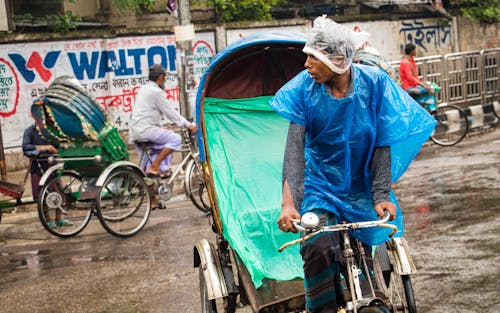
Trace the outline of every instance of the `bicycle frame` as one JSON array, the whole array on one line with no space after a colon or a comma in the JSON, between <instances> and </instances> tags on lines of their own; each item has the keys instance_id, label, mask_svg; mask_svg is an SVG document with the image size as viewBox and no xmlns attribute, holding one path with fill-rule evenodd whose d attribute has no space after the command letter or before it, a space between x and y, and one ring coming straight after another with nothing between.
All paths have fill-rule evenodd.
<instances>
[{"instance_id":1,"label":"bicycle frame","mask_svg":"<svg viewBox=\"0 0 500 313\"><path fill-rule=\"evenodd\" d=\"M192 153L190 151L183 159L181 163L173 173L170 177L167 182L168 185L172 184L174 180L185 166L191 159L194 159L194 157Z\"/></svg>"},{"instance_id":2,"label":"bicycle frame","mask_svg":"<svg viewBox=\"0 0 500 313\"><path fill-rule=\"evenodd\" d=\"M162 201L167 201L171 198L174 181L184 169L185 172L184 187L186 195L190 198L196 208L205 213L209 212L208 202L204 201L203 196L205 188L205 184L201 175L201 164L198 151L196 145L196 140L193 133L187 129L182 129L183 145L179 152L182 152L184 155L183 159L172 174L165 178L159 177L155 177L155 188L153 188L153 192L158 195ZM139 167L144 174L146 170L147 163L152 163L151 148L142 142L142 151L139 162ZM160 203L160 208L164 208L164 203ZM198 186L192 185L193 183Z\"/></svg>"},{"instance_id":3,"label":"bicycle frame","mask_svg":"<svg viewBox=\"0 0 500 313\"><path fill-rule=\"evenodd\" d=\"M190 134L189 135L189 130L183 128L182 132L182 136L184 141L182 150L177 151L182 153L189 152L183 159L181 163L168 179L167 184L170 185L172 184L174 180L189 161L192 159L196 160L197 153L195 148ZM153 159L152 161L150 154L151 148L147 147L143 147L143 149L139 161L139 167L146 173L146 167L148 163L152 163ZM158 183L160 179L157 179Z\"/></svg>"},{"instance_id":4,"label":"bicycle frame","mask_svg":"<svg viewBox=\"0 0 500 313\"><path fill-rule=\"evenodd\" d=\"M382 220L353 223L344 223L319 227L319 218L315 213L309 212L304 214L300 220L292 220L295 228L307 234L298 239L284 244L279 249L280 252L292 245L308 240L317 235L323 232L341 232L343 237L343 253L346 260L347 280L351 297L351 301L347 301L346 308L347 312L352 312L357 313L360 308L377 305L384 305L385 301L376 295L371 275L365 275L370 289L370 297L363 297L360 281L360 275L362 272L355 259L355 254L352 248L350 238L348 231L362 228L379 227L389 228L393 230L389 235L391 238L397 230L396 226L387 223L390 217L388 212ZM365 273L370 273L366 260L365 253L361 243L356 240L358 251L360 255L360 261Z\"/></svg>"}]
</instances>

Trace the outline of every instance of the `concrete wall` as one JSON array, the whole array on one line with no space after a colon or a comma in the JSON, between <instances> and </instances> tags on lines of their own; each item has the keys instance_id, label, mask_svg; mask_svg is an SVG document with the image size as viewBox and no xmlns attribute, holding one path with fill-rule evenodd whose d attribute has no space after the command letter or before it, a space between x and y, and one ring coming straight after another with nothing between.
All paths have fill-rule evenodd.
<instances>
[{"instance_id":1,"label":"concrete wall","mask_svg":"<svg viewBox=\"0 0 500 313\"><path fill-rule=\"evenodd\" d=\"M457 20L458 41L459 51L466 51L487 49L500 47L500 27L499 23L486 25L483 25L468 19L462 17L458 17Z\"/></svg>"},{"instance_id":2,"label":"concrete wall","mask_svg":"<svg viewBox=\"0 0 500 313\"><path fill-rule=\"evenodd\" d=\"M0 45L0 111L3 145L5 149L16 151L21 144L23 130L33 122L30 113L31 104L35 98L40 97L48 85L58 76L69 75L76 77L85 89L105 108L116 127L120 130L128 130L128 123L137 91L147 80L147 73L149 66L155 63L162 63L167 70L166 96L173 101L175 108L179 109L179 95L178 70L181 61L173 34L166 34L139 36L129 36L110 38L101 38L96 34L96 38L59 41L29 42ZM195 96L200 78L216 51L214 32L198 32L193 43L193 76L186 88L191 107L194 107Z\"/></svg>"},{"instance_id":3,"label":"concrete wall","mask_svg":"<svg viewBox=\"0 0 500 313\"><path fill-rule=\"evenodd\" d=\"M9 30L8 26L7 11L7 3L4 1L0 1L0 31L7 31Z\"/></svg>"},{"instance_id":4,"label":"concrete wall","mask_svg":"<svg viewBox=\"0 0 500 313\"><path fill-rule=\"evenodd\" d=\"M458 45L456 41L457 36L453 24L445 20L438 18L427 18L425 19L410 19L394 21L378 21L346 22L341 24L357 31L364 31L370 33L368 44L379 50L382 55L389 60L397 60L401 59L405 44L410 43L414 43L417 47L418 56L425 56L450 53L456 51ZM304 20L297 20L295 24L280 25L278 24L264 25L257 24L253 28L251 24L244 28L238 27L227 27L224 32L226 44L230 44L234 41L240 38L256 32L271 30L282 31L293 31L308 32L312 25L310 21ZM219 50L225 46L218 46Z\"/></svg>"},{"instance_id":5,"label":"concrete wall","mask_svg":"<svg viewBox=\"0 0 500 313\"><path fill-rule=\"evenodd\" d=\"M38 33L8 34L0 40L0 77L4 83L9 83L9 77L17 77L18 97L14 91L4 92L0 89L0 101L5 100L4 111L0 106L0 112L4 146L14 148L6 151L7 154L18 150L23 129L30 124L29 107L34 97L38 96L50 81L44 81L40 74L50 72L55 76L65 74L74 74L75 64L68 63L67 54L74 53L80 59L84 54L90 62L94 53L102 57L104 51L108 56L112 54L120 60L122 52L128 63L135 62L135 57L126 54L129 48L140 48L129 44L122 46L123 43L136 41L154 34L159 41L161 37L167 37L168 45L173 45L172 32L172 17L162 13L150 20L155 26L143 22L144 27L131 29L116 28L81 31L71 34ZM401 48L405 43L412 42L417 44L418 56L426 56L461 51L471 51L500 46L498 25L483 26L465 19L448 20L436 18L423 19L346 22L345 25L351 28L372 33L368 43L376 48L389 60L400 60L402 53ZM195 73L198 80L212 56L226 46L239 38L258 31L275 30L289 30L307 32L311 26L311 21L306 19L294 19L267 22L237 23L222 25L196 25L195 64ZM93 94L103 101L124 95L125 87L119 87L117 83L124 83L136 77L122 77L125 81L117 79L119 75L112 70L116 65L119 70L119 64L107 64L103 63L98 65L105 68L105 76L98 79L86 78L84 82L90 89L105 86L117 86ZM48 53L56 51L60 53L54 63L44 63L45 68L32 66L36 63L37 57L46 60ZM116 107L110 106L112 117L121 121L127 121L129 112L122 110L124 106ZM179 89L173 70L170 89ZM146 59L141 59L140 69L146 70L148 66ZM120 18L125 22L136 14L124 14ZM10 161L7 155L7 165L14 166L20 162ZM195 91L189 93L190 102L194 101ZM129 64L125 69L139 68ZM17 55L17 62L12 59L12 55ZM119 128L123 130L127 128L122 124ZM141 47L148 48L152 43ZM28 66L32 58L34 63Z\"/></svg>"},{"instance_id":6,"label":"concrete wall","mask_svg":"<svg viewBox=\"0 0 500 313\"><path fill-rule=\"evenodd\" d=\"M87 17L94 18L99 12L99 0L86 0L84 5L79 4L81 3L75 2L77 3L73 3L66 1L64 1L64 11L71 11L74 17L75 16L80 16L83 18Z\"/></svg>"}]
</instances>

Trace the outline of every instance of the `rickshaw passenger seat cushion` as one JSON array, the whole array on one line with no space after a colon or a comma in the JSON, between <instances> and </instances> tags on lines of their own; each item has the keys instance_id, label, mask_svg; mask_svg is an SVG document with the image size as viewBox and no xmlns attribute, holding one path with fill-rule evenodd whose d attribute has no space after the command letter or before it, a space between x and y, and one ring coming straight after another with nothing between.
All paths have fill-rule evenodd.
<instances>
[{"instance_id":1,"label":"rickshaw passenger seat cushion","mask_svg":"<svg viewBox=\"0 0 500 313\"><path fill-rule=\"evenodd\" d=\"M256 289L262 284L263 279L290 280L298 277L303 278L302 261L297 245L279 254L278 249L283 243L299 237L295 234L281 232L276 224L281 208L281 181L284 152L289 121L276 114L269 104L272 96L227 100L206 97L204 101L204 118L206 129L209 159L212 169L218 206L223 227L223 235L241 258L251 276Z\"/></svg>"}]
</instances>

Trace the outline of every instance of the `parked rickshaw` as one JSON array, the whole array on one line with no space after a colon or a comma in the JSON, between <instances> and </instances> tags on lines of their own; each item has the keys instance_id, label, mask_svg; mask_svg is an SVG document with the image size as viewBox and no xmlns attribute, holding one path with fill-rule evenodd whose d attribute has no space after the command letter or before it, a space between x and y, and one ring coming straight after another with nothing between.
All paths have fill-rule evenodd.
<instances>
[{"instance_id":1,"label":"parked rickshaw","mask_svg":"<svg viewBox=\"0 0 500 313\"><path fill-rule=\"evenodd\" d=\"M189 140L188 144L187 156L171 177L151 179L146 179L145 168L150 156L149 143L140 143L144 148L139 165L129 161L127 146L104 109L82 87L74 77L63 76L54 80L41 97L34 101L31 110L39 131L44 138L58 146L59 154L49 160L53 165L45 172L40 181L41 189L38 201L38 211L41 224L51 233L60 237L68 237L76 235L85 228L93 214L97 216L105 229L114 236L129 237L140 231L148 221L152 208L152 195L158 196L159 203L163 208L172 195L173 178L182 170L186 170L185 184L188 195L201 211L209 210L203 205L204 185L200 180L198 154L195 150L194 140Z\"/></svg>"},{"instance_id":2,"label":"parked rickshaw","mask_svg":"<svg viewBox=\"0 0 500 313\"><path fill-rule=\"evenodd\" d=\"M306 57L302 50L306 40L305 34L292 33L266 32L242 38L216 55L200 81L196 104L197 121L199 128L199 144L204 176L210 199L215 240L201 239L194 248L194 267L199 269L200 291L202 312L234 312L238 303L251 305L253 312L302 312L305 306L302 261L297 244L279 253L278 249L286 243L298 239L298 235L281 232L276 224L281 208L282 168L285 144L289 122L274 112L268 103L278 89L303 69ZM391 256L383 261L377 258L378 272L397 277L398 284L393 282L392 287L401 286L401 277L410 275L415 269L408 254L408 248L403 238L396 238L387 249L378 249L380 255ZM413 312L406 303L404 299L400 299L398 305L394 305L391 312ZM390 299L389 291L385 290L384 298ZM402 286L402 298L408 289Z\"/></svg>"}]
</instances>

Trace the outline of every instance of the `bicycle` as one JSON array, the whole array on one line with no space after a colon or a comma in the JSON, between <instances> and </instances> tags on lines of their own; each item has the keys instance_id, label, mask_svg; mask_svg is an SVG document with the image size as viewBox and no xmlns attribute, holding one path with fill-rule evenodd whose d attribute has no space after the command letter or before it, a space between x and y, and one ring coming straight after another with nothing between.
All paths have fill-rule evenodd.
<instances>
[{"instance_id":1,"label":"bicycle","mask_svg":"<svg viewBox=\"0 0 500 313\"><path fill-rule=\"evenodd\" d=\"M348 231L354 231L361 228L376 227L392 228L391 237L397 230L397 226L386 223L389 221L389 212L381 220L352 223L344 223L333 225L321 226L318 215L312 212L304 213L300 220L294 220L293 225L304 234L299 239L286 243L279 248L280 252L290 246L310 239L323 232L341 232L343 239L343 251L346 262L347 277L344 277L344 283L349 291L349 296L345 296L346 300L346 305L343 312L364 313L381 313L396 312L413 313L417 312L415 299L411 282L409 275L416 272L415 268L408 252L408 248L404 238L393 238L386 244L376 247L373 256L373 268L369 268L362 244L358 241L354 240L357 247L357 252L353 249ZM368 293L362 293L360 274L365 274L369 289ZM356 263L356 256L360 261Z\"/></svg>"},{"instance_id":2,"label":"bicycle","mask_svg":"<svg viewBox=\"0 0 500 313\"><path fill-rule=\"evenodd\" d=\"M461 108L455 105L444 103L436 105L436 101L435 94L439 93L441 89L435 82L427 82L427 84L431 86L434 91L434 93L430 100L428 95L410 95L434 117L438 123L430 137L431 140L435 143L442 146L452 146L460 142L467 134L469 127L469 121L466 112Z\"/></svg>"},{"instance_id":3,"label":"bicycle","mask_svg":"<svg viewBox=\"0 0 500 313\"><path fill-rule=\"evenodd\" d=\"M441 89L436 83L428 81L426 84L431 86L434 90L432 95L426 94L409 94L414 99L421 105L435 118L438 123L430 138L435 143L442 146L452 146L460 142L466 135L469 128L469 121L466 112L461 108L455 105L443 103L437 106L435 94L439 93ZM358 63L370 66L377 66L387 73L395 82L399 84L399 78L395 70L389 63L384 61L380 56L372 52L360 50L356 52L354 59Z\"/></svg>"},{"instance_id":4,"label":"bicycle","mask_svg":"<svg viewBox=\"0 0 500 313\"><path fill-rule=\"evenodd\" d=\"M500 120L500 103L498 98L498 94L499 94L498 90L496 90L492 92L491 97L491 101L489 104L489 105L494 116L499 120Z\"/></svg>"},{"instance_id":5,"label":"bicycle","mask_svg":"<svg viewBox=\"0 0 500 313\"><path fill-rule=\"evenodd\" d=\"M153 189L160 198L158 205L160 209L165 207L165 203L173 196L173 183L183 169L185 174L184 181L184 189L187 196L192 202L196 208L205 213L210 213L210 206L202 171L202 166L199 157L195 135L187 129L182 129L183 147L181 150L185 155L179 166L171 174L164 177L160 175L154 178L154 185ZM152 163L151 153L153 152L148 142L135 142L140 146L142 151L139 162L139 167L146 173L147 164Z\"/></svg>"}]
</instances>

